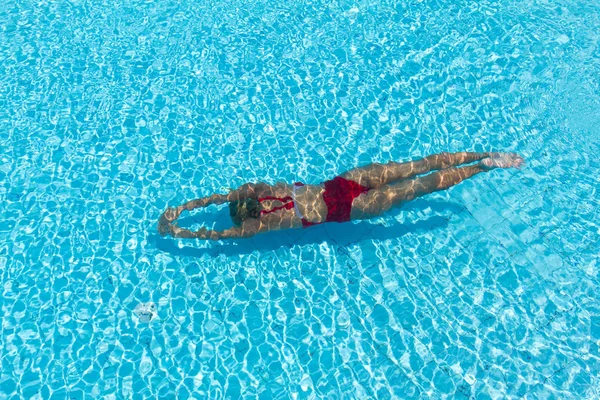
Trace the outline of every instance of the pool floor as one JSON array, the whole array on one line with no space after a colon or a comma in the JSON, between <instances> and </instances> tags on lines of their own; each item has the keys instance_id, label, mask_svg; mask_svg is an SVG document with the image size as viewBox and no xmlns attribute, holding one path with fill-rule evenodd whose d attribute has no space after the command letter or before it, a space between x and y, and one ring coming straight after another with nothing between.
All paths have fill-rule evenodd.
<instances>
[{"instance_id":1,"label":"pool floor","mask_svg":"<svg viewBox=\"0 0 600 400\"><path fill-rule=\"evenodd\" d=\"M0 399L44 398L382 399L600 398L600 304L599 300L600 186L600 7L592 1L558 2L509 1L305 2L82 1L8 2L0 7L0 316ZM428 195L372 220L269 233L244 240L210 242L161 238L155 226L165 208L249 182L321 182L362 164L414 159L443 151L512 151L526 158L527 167L483 173L446 191ZM225 206L183 216L182 225L224 227L231 223ZM139 307L154 305L146 320Z\"/></svg>"}]
</instances>

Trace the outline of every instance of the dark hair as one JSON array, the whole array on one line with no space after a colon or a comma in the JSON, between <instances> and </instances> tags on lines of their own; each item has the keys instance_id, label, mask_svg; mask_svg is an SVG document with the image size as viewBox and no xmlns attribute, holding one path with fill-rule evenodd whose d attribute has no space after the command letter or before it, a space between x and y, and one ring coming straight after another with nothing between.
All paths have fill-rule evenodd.
<instances>
[{"instance_id":1,"label":"dark hair","mask_svg":"<svg viewBox=\"0 0 600 400\"><path fill-rule=\"evenodd\" d=\"M235 226L240 226L242 222L248 218L258 218L260 214L261 206L259 202L255 199L250 198L240 201L234 201L229 203L230 216Z\"/></svg>"}]
</instances>

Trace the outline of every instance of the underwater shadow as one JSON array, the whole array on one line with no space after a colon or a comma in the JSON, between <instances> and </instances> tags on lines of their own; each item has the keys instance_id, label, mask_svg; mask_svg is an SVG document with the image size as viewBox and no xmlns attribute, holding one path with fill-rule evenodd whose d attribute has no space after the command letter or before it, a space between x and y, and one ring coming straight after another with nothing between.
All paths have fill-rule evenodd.
<instances>
[{"instance_id":1,"label":"underwater shadow","mask_svg":"<svg viewBox=\"0 0 600 400\"><path fill-rule=\"evenodd\" d=\"M436 214L443 215L434 215L408 224L404 224L396 222L390 225L386 225L365 221L361 221L357 223L331 223L319 225L305 229L295 229L269 232L258 235L252 238L227 240L220 243L208 242L212 244L205 247L197 247L197 241L187 241L188 243L179 248L178 241L172 238L162 238L158 233L149 236L149 245L154 244L157 249L177 257L201 257L206 255L217 256L221 255L230 256L249 254L255 251L273 251L284 247L288 247L318 244L325 242L334 245L343 246L369 239L382 240L398 238L407 234L427 231L445 224L451 215L460 212L466 208L460 204L441 201L418 200L407 204L391 213L402 211L423 211L429 208Z\"/></svg>"}]
</instances>

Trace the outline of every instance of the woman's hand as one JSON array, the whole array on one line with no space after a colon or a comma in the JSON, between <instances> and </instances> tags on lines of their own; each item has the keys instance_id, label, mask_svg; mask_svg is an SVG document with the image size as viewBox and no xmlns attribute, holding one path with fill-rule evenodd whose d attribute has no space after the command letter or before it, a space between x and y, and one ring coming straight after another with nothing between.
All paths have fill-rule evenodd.
<instances>
[{"instance_id":1,"label":"woman's hand","mask_svg":"<svg viewBox=\"0 0 600 400\"><path fill-rule=\"evenodd\" d=\"M172 222L176 220L179 216L183 210L182 206L175 208L169 208L159 217L158 230L160 235L164 237L168 234L173 236L173 227Z\"/></svg>"},{"instance_id":2,"label":"woman's hand","mask_svg":"<svg viewBox=\"0 0 600 400\"><path fill-rule=\"evenodd\" d=\"M180 228L174 221L178 218L183 210L187 209L185 205L174 208L169 208L159 217L158 230L160 235L163 236L169 235L176 238L192 238L218 240L220 237L218 232L213 230L208 230L207 228L203 227L194 232L187 229Z\"/></svg>"}]
</instances>

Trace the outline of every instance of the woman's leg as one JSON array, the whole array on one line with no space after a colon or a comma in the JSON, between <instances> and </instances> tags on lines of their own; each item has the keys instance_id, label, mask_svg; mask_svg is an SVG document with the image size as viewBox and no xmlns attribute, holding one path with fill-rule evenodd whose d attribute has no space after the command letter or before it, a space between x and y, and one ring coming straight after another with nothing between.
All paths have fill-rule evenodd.
<instances>
[{"instance_id":1,"label":"woman's leg","mask_svg":"<svg viewBox=\"0 0 600 400\"><path fill-rule=\"evenodd\" d=\"M355 198L352 204L351 219L354 220L370 218L381 214L402 203L427 194L446 189L463 181L479 173L488 170L480 163L475 165L462 167L458 168L452 167L435 172L428 175L411 179L388 185L384 185L376 189L372 189L367 193Z\"/></svg>"},{"instance_id":2,"label":"woman's leg","mask_svg":"<svg viewBox=\"0 0 600 400\"><path fill-rule=\"evenodd\" d=\"M409 178L435 170L439 170L480 160L490 156L490 153L458 152L460 153L441 153L428 156L424 158L404 163L390 162L386 164L382 164L376 163L350 170L340 176L346 179L351 180L372 189L397 181Z\"/></svg>"},{"instance_id":3,"label":"woman's leg","mask_svg":"<svg viewBox=\"0 0 600 400\"><path fill-rule=\"evenodd\" d=\"M379 215L402 203L427 194L447 189L479 173L488 171L497 168L508 168L513 167L520 168L524 163L523 157L513 153L492 153L490 156L477 164L458 168L454 167L443 169L425 176L418 177L393 184L385 185L370 191L354 199L352 205L351 220L364 219Z\"/></svg>"}]
</instances>

